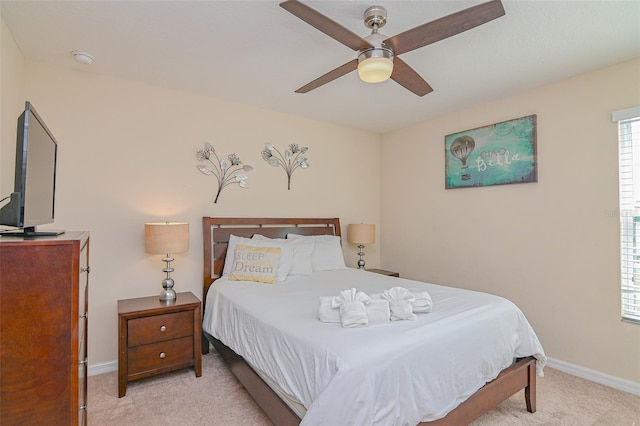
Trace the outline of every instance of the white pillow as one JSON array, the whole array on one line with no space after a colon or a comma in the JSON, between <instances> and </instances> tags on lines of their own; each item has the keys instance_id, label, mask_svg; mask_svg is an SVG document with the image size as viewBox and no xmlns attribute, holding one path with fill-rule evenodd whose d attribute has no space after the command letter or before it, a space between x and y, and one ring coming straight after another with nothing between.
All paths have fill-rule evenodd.
<instances>
[{"instance_id":1,"label":"white pillow","mask_svg":"<svg viewBox=\"0 0 640 426\"><path fill-rule=\"evenodd\" d=\"M261 247L281 247L281 253L276 274L276 281L284 281L291 270L293 259L293 250L290 245L279 243L273 240L267 241L253 240L249 238L235 236L230 234L223 271L223 276L229 276L231 271L234 260L235 245L239 243L245 245Z\"/></svg>"},{"instance_id":2,"label":"white pillow","mask_svg":"<svg viewBox=\"0 0 640 426\"><path fill-rule=\"evenodd\" d=\"M295 234L287 234L287 239L304 239L313 241L314 245L312 256L312 266L314 271L330 270L346 268L339 236L327 235L321 235L307 236Z\"/></svg>"},{"instance_id":3,"label":"white pillow","mask_svg":"<svg viewBox=\"0 0 640 426\"><path fill-rule=\"evenodd\" d=\"M272 239L260 234L254 234L251 240L272 241L289 245L293 251L293 257L291 269L288 275L311 275L313 271L312 262L312 257L314 246L314 241L311 239L292 239L288 240L284 239Z\"/></svg>"}]
</instances>

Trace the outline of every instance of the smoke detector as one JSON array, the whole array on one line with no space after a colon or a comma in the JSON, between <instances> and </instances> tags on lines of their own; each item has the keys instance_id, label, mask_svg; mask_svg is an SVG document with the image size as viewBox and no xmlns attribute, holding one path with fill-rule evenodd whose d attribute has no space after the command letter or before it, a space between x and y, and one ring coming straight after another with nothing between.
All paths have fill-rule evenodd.
<instances>
[{"instance_id":1,"label":"smoke detector","mask_svg":"<svg viewBox=\"0 0 640 426\"><path fill-rule=\"evenodd\" d=\"M75 50L71 52L73 56L76 61L83 64L88 65L92 64L94 59L92 55L86 52Z\"/></svg>"}]
</instances>

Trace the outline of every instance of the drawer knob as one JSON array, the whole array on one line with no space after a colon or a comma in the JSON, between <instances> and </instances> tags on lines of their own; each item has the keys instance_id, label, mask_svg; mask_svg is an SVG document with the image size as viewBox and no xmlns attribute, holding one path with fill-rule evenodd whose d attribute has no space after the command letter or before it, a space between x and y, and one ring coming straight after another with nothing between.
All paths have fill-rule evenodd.
<instances>
[{"instance_id":1,"label":"drawer knob","mask_svg":"<svg viewBox=\"0 0 640 426\"><path fill-rule=\"evenodd\" d=\"M161 333L162 332L165 332L166 330L166 326L162 325L160 328Z\"/></svg>"},{"instance_id":2,"label":"drawer knob","mask_svg":"<svg viewBox=\"0 0 640 426\"><path fill-rule=\"evenodd\" d=\"M160 358L163 359L165 358L166 354L163 352L162 351L159 355Z\"/></svg>"},{"instance_id":3,"label":"drawer knob","mask_svg":"<svg viewBox=\"0 0 640 426\"><path fill-rule=\"evenodd\" d=\"M81 267L81 272L85 272L90 273L91 268L88 266L86 267Z\"/></svg>"}]
</instances>

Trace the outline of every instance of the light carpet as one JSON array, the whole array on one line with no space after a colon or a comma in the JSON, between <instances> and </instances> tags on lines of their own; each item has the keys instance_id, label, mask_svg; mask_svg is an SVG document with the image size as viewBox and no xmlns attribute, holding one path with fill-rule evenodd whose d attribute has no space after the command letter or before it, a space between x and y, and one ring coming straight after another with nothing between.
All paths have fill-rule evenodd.
<instances>
[{"instance_id":1,"label":"light carpet","mask_svg":"<svg viewBox=\"0 0 640 426\"><path fill-rule=\"evenodd\" d=\"M173 425L188 426L213 425L273 425L255 403L216 352L203 356L203 376L196 379L193 368L128 383L126 397L118 398L117 373L113 372L88 377L88 424L94 426L147 426ZM584 426L592 425L631 426L640 426L640 397L585 380L547 367L543 378L538 378L537 397L537 413L526 412L523 390L474 422L473 426L502 425L506 426L541 425Z\"/></svg>"}]
</instances>

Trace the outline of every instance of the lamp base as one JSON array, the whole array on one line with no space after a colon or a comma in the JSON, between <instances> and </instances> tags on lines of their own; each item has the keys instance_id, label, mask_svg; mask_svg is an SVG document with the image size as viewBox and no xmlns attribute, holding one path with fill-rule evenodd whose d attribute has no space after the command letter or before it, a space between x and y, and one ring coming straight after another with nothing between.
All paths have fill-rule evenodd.
<instances>
[{"instance_id":1,"label":"lamp base","mask_svg":"<svg viewBox=\"0 0 640 426\"><path fill-rule=\"evenodd\" d=\"M173 289L174 284L174 280L170 277L166 277L162 282L163 289L160 293L159 300L167 302L171 302L176 300L176 293Z\"/></svg>"},{"instance_id":2,"label":"lamp base","mask_svg":"<svg viewBox=\"0 0 640 426\"><path fill-rule=\"evenodd\" d=\"M359 244L358 246L359 250L358 254L360 258L359 259L357 263L358 269L364 269L365 267L364 255L363 248L364 250L364 246L363 244Z\"/></svg>"},{"instance_id":3,"label":"lamp base","mask_svg":"<svg viewBox=\"0 0 640 426\"><path fill-rule=\"evenodd\" d=\"M177 297L176 292L172 289L163 289L160 294L159 298L161 301L170 302L175 301Z\"/></svg>"}]
</instances>

